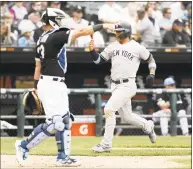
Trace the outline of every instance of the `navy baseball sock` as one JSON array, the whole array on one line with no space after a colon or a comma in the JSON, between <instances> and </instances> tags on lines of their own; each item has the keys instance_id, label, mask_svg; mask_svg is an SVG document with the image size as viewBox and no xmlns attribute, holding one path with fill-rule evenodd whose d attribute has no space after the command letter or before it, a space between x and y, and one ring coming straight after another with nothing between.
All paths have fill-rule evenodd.
<instances>
[{"instance_id":1,"label":"navy baseball sock","mask_svg":"<svg viewBox=\"0 0 193 169\"><path fill-rule=\"evenodd\" d=\"M26 146L27 146L27 141L26 140L22 140L21 145L22 148L28 150L29 151Z\"/></svg>"}]
</instances>

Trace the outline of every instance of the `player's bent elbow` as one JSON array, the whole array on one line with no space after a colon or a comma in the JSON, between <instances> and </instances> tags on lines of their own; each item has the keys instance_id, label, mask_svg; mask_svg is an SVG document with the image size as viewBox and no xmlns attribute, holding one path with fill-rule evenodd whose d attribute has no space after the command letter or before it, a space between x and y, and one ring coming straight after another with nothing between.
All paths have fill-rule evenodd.
<instances>
[{"instance_id":1,"label":"player's bent elbow","mask_svg":"<svg viewBox=\"0 0 193 169\"><path fill-rule=\"evenodd\" d=\"M90 35L94 33L92 27L90 26L87 27L82 29L76 30L73 31L72 40L74 41L78 38L82 36L85 36Z\"/></svg>"}]
</instances>

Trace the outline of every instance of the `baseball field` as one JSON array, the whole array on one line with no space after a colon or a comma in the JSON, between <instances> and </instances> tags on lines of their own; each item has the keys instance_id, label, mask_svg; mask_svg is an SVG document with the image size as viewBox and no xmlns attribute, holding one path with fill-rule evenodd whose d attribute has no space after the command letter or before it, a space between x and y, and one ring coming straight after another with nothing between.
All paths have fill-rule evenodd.
<instances>
[{"instance_id":1,"label":"baseball field","mask_svg":"<svg viewBox=\"0 0 193 169\"><path fill-rule=\"evenodd\" d=\"M191 136L163 137L158 137L156 144L151 144L147 136L121 136L114 138L113 147L113 151L110 153L96 153L91 150L92 146L99 143L101 139L100 137L72 137L72 156L76 156L76 158L82 160L82 166L77 168L144 168L142 169L149 168L176 168L191 168ZM55 164L56 146L54 138L50 138L45 141L36 147L30 152L30 156L26 161L24 168L54 168ZM16 168L20 167L17 163L14 156L15 152L14 145L15 141L19 138L1 138L1 168Z\"/></svg>"}]
</instances>

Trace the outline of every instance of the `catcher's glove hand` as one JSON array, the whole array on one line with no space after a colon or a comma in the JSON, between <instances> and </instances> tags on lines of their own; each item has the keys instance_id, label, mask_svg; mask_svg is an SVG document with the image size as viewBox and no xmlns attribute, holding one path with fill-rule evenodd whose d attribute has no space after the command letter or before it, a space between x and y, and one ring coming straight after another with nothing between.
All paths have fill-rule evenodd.
<instances>
[{"instance_id":1,"label":"catcher's glove hand","mask_svg":"<svg viewBox=\"0 0 193 169\"><path fill-rule=\"evenodd\" d=\"M42 104L38 97L34 91L27 91L29 92L25 92L23 95L23 100L24 110L26 114L31 115L40 115L44 114L44 112Z\"/></svg>"},{"instance_id":2,"label":"catcher's glove hand","mask_svg":"<svg viewBox=\"0 0 193 169\"><path fill-rule=\"evenodd\" d=\"M151 74L149 74L146 78L146 86L148 87L152 87L154 82L155 75Z\"/></svg>"}]
</instances>

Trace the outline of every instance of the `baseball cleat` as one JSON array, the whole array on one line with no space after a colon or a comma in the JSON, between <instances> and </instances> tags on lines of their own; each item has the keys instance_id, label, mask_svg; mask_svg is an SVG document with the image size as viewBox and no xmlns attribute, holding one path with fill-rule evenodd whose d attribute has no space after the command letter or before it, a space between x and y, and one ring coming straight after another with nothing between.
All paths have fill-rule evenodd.
<instances>
[{"instance_id":1,"label":"baseball cleat","mask_svg":"<svg viewBox=\"0 0 193 169\"><path fill-rule=\"evenodd\" d=\"M81 162L76 160L77 159L72 158L68 156L65 157L67 158L61 159L57 159L56 164L57 167L77 167L81 165Z\"/></svg>"},{"instance_id":2,"label":"baseball cleat","mask_svg":"<svg viewBox=\"0 0 193 169\"><path fill-rule=\"evenodd\" d=\"M102 152L109 152L113 149L111 147L105 146L101 144L99 144L93 147L92 148L93 151L101 153Z\"/></svg>"},{"instance_id":3,"label":"baseball cleat","mask_svg":"<svg viewBox=\"0 0 193 169\"><path fill-rule=\"evenodd\" d=\"M21 147L21 140L16 140L15 144L16 154L16 158L19 164L22 165L24 164L24 160L26 160L28 156L29 152L29 151Z\"/></svg>"},{"instance_id":4,"label":"baseball cleat","mask_svg":"<svg viewBox=\"0 0 193 169\"><path fill-rule=\"evenodd\" d=\"M154 124L152 120L148 120L149 123L151 127L151 132L149 134L149 138L152 143L156 143L156 134L154 130Z\"/></svg>"}]
</instances>

